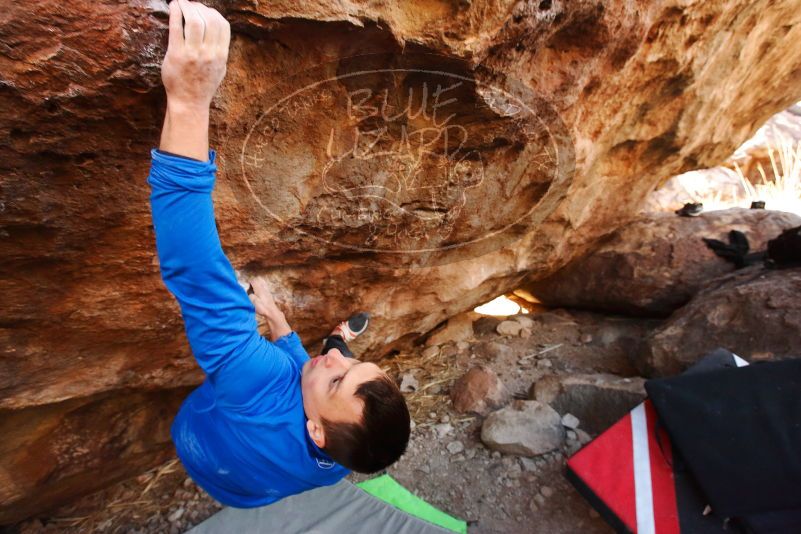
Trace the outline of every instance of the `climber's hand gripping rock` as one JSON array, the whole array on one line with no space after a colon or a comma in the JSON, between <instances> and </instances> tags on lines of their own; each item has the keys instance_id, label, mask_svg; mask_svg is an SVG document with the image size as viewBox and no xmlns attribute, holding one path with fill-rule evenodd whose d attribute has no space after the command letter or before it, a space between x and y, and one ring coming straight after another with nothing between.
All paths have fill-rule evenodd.
<instances>
[{"instance_id":1,"label":"climber's hand gripping rock","mask_svg":"<svg viewBox=\"0 0 801 534\"><path fill-rule=\"evenodd\" d=\"M161 150L205 161L208 157L208 117L211 101L225 75L231 34L229 24L220 13L199 3L186 0L174 0L170 3L169 34L168 48L161 69L162 78L167 94L167 111L160 146Z\"/></svg>"},{"instance_id":2,"label":"climber's hand gripping rock","mask_svg":"<svg viewBox=\"0 0 801 534\"><path fill-rule=\"evenodd\" d=\"M173 107L208 108L215 93L225 75L230 39L230 26L220 13L199 3L186 0L174 0L170 5L169 34L168 47L162 67L162 80L168 96L168 104Z\"/></svg>"}]
</instances>

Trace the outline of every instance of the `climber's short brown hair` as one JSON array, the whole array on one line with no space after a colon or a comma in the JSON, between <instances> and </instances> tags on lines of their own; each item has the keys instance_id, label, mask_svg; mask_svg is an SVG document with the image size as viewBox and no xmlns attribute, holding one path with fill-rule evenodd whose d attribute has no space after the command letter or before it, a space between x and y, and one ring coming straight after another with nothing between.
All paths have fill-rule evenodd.
<instances>
[{"instance_id":1,"label":"climber's short brown hair","mask_svg":"<svg viewBox=\"0 0 801 534\"><path fill-rule=\"evenodd\" d=\"M356 390L354 395L362 401L364 406L361 421L357 423L331 422L323 418L322 423L326 438L325 452L341 465L353 471L370 474L381 470L396 462L406 450L410 433L410 415L404 397L392 379L385 375L378 378L364 382Z\"/></svg>"}]
</instances>

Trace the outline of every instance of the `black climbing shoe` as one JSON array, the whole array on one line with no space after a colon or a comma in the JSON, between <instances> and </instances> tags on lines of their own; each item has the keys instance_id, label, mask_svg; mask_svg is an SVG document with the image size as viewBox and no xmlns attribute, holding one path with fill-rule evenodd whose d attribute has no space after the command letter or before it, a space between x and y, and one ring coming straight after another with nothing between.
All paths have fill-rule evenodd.
<instances>
[{"instance_id":1,"label":"black climbing shoe","mask_svg":"<svg viewBox=\"0 0 801 534\"><path fill-rule=\"evenodd\" d=\"M675 211L676 214L683 217L692 217L700 215L703 211L703 203L685 203L681 209Z\"/></svg>"},{"instance_id":2,"label":"black climbing shoe","mask_svg":"<svg viewBox=\"0 0 801 534\"><path fill-rule=\"evenodd\" d=\"M365 312L361 312L337 325L331 333L330 335L338 335L342 337L345 342L350 342L367 329L369 322L369 314Z\"/></svg>"}]
</instances>

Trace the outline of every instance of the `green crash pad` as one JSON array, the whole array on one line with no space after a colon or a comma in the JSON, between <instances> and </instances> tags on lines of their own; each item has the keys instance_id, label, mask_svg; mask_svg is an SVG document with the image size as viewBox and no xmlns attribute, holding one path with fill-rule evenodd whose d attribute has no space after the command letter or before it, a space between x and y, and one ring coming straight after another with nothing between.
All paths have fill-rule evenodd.
<instances>
[{"instance_id":1,"label":"green crash pad","mask_svg":"<svg viewBox=\"0 0 801 534\"><path fill-rule=\"evenodd\" d=\"M413 494L401 485L387 473L376 478L356 484L359 488L409 514L456 533L467 534L467 525L465 521L458 519L443 512Z\"/></svg>"}]
</instances>

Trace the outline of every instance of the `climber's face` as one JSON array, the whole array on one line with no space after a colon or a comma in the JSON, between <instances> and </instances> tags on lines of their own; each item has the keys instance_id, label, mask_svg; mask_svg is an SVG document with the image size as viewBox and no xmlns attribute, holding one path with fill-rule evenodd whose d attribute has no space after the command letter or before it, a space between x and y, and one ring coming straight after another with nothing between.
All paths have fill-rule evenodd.
<instances>
[{"instance_id":1,"label":"climber's face","mask_svg":"<svg viewBox=\"0 0 801 534\"><path fill-rule=\"evenodd\" d=\"M376 364L345 357L338 349L330 349L327 354L315 357L306 362L302 368L301 385L304 409L308 421L309 433L318 446L324 447L324 438L322 434L322 421L356 423L362 420L363 402L354 394L362 383L376 379L385 374Z\"/></svg>"}]
</instances>

